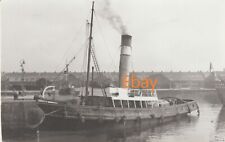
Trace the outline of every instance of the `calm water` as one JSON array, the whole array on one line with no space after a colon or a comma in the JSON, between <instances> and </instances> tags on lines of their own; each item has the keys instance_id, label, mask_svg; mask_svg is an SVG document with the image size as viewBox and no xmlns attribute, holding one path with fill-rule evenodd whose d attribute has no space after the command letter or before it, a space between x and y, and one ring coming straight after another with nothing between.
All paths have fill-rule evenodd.
<instances>
[{"instance_id":1,"label":"calm water","mask_svg":"<svg viewBox=\"0 0 225 142\"><path fill-rule=\"evenodd\" d=\"M8 142L200 142L225 142L225 107L218 103L218 99L215 99L214 94L199 94L197 98L195 93L190 96L184 96L187 98L193 98L198 101L200 108L201 113L199 117L194 113L183 119L158 126L154 127L137 128L133 129L125 130L127 129L120 130L100 131L102 130L94 131L80 131L72 132L60 131L56 132L42 131L36 134L24 134L23 136L11 138L4 139L3 141Z\"/></svg>"}]
</instances>

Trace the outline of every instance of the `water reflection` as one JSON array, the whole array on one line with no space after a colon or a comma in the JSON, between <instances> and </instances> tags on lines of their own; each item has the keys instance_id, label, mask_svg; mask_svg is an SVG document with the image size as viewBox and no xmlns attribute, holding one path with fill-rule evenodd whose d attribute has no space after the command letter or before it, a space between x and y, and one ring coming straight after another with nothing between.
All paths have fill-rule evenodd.
<instances>
[{"instance_id":1,"label":"water reflection","mask_svg":"<svg viewBox=\"0 0 225 142\"><path fill-rule=\"evenodd\" d=\"M94 130L86 131L75 131L77 132L71 131L54 131L56 132L50 131L39 131L38 133L34 133L28 134L22 136L16 137L13 139L5 139L5 141L9 142L13 141L22 142L73 142L133 142L150 141L154 142L160 140L161 140L167 137L172 137L176 135L182 135L182 132L184 132L193 127L198 121L198 117L196 116L190 116L188 117L182 118L176 121L170 122L169 123L160 125L161 126L150 127L146 125L141 125L140 127L117 129L106 129L102 130L100 129L93 131Z\"/></svg>"},{"instance_id":2,"label":"water reflection","mask_svg":"<svg viewBox=\"0 0 225 142\"><path fill-rule=\"evenodd\" d=\"M183 120L171 122L163 125L150 128L146 128L148 129L142 127L142 128L134 130L124 130L124 133L120 133L120 135L114 135L117 133L114 133L108 134L109 140L109 142L135 142L146 141L150 141L154 142L155 141L162 140L163 137L169 136L178 135L177 131L181 130L183 128L187 129L191 127L197 123L198 119L196 116L191 116L181 119ZM112 140L111 138L112 136Z\"/></svg>"},{"instance_id":3,"label":"water reflection","mask_svg":"<svg viewBox=\"0 0 225 142\"><path fill-rule=\"evenodd\" d=\"M218 114L217 124L216 131L220 131L221 129L224 130L225 126L225 107L224 105L220 111L219 116Z\"/></svg>"},{"instance_id":4,"label":"water reflection","mask_svg":"<svg viewBox=\"0 0 225 142\"><path fill-rule=\"evenodd\" d=\"M225 141L225 106L223 106L219 113L217 121L216 129L215 134L215 140L218 141Z\"/></svg>"},{"instance_id":5,"label":"water reflection","mask_svg":"<svg viewBox=\"0 0 225 142\"><path fill-rule=\"evenodd\" d=\"M61 141L70 142L131 142L152 141L157 141L166 137L174 136L176 135L180 135L182 134L178 132L187 131L184 129L188 129L195 126L194 125L198 122L198 117L196 116L188 116L190 117L183 118L178 121L174 121L169 123L158 126L148 128L150 127L143 125L139 126L141 127L137 127L130 129L125 129L127 128L114 130L112 129L108 129L92 131L81 131L71 132L59 131L57 132L41 131L37 134L35 139L33 139L31 135L29 140L28 137L26 137L26 140L22 139L20 139L24 141L43 142L63 142Z\"/></svg>"}]
</instances>

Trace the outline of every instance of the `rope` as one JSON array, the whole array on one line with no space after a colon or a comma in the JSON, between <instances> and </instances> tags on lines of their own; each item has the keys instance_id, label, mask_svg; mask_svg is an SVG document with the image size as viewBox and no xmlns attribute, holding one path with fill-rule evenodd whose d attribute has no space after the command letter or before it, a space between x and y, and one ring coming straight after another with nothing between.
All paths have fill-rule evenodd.
<instances>
[{"instance_id":1,"label":"rope","mask_svg":"<svg viewBox=\"0 0 225 142\"><path fill-rule=\"evenodd\" d=\"M94 45L93 43L91 50L91 54L93 59L94 65L98 74L98 76L102 79L103 78L103 74L100 72L100 68L98 64L97 59L95 55L94 46ZM102 87L102 81L101 83L99 79L98 81L100 85L101 89L101 90L104 96L107 96L105 89L105 88Z\"/></svg>"},{"instance_id":2,"label":"rope","mask_svg":"<svg viewBox=\"0 0 225 142\"><path fill-rule=\"evenodd\" d=\"M47 116L55 113L63 109L61 108L56 110L55 110L49 113L46 113L45 116Z\"/></svg>"},{"instance_id":3,"label":"rope","mask_svg":"<svg viewBox=\"0 0 225 142\"><path fill-rule=\"evenodd\" d=\"M59 61L63 61L67 54L72 48L74 46L69 46L64 53L61 60ZM77 33L81 33L80 32L82 28L83 24L81 24L79 28L79 29L76 34L73 35L81 35ZM79 39L77 38L78 36L74 38L73 38L71 42L73 43L74 42ZM58 68L61 64L60 62L56 67L56 71Z\"/></svg>"},{"instance_id":4,"label":"rope","mask_svg":"<svg viewBox=\"0 0 225 142\"><path fill-rule=\"evenodd\" d=\"M65 68L64 66L63 70L60 71L56 77L55 77L53 82L56 81L59 76L64 72ZM76 56L76 58L80 55L77 53L81 52L81 49L83 49L83 46L81 46L78 51L73 58L70 60L74 61L72 59L74 59ZM70 64L72 63L71 61Z\"/></svg>"},{"instance_id":5,"label":"rope","mask_svg":"<svg viewBox=\"0 0 225 142\"><path fill-rule=\"evenodd\" d=\"M87 62L86 62L87 61L87 50L88 50L88 47L87 46L85 46L85 50L84 50L84 56L83 56L84 58L83 58L83 64L82 64L82 67L80 72L83 73L81 74L82 75L82 80L85 80L85 71L86 71ZM84 93L86 93L84 92L84 88L82 87L81 94L83 96ZM86 44L85 45L87 45L87 41L88 41L88 39L86 39ZM82 74L83 74L83 75Z\"/></svg>"}]
</instances>

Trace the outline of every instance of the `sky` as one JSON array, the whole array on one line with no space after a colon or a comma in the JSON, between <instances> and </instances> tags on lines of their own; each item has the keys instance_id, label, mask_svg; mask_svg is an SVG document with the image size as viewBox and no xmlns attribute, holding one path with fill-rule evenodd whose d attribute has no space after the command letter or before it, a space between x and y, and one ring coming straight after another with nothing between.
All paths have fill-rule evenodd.
<instances>
[{"instance_id":1,"label":"sky","mask_svg":"<svg viewBox=\"0 0 225 142\"><path fill-rule=\"evenodd\" d=\"M121 31L112 22L110 18L114 17L114 22L121 22L126 29L126 33L132 35L132 57L131 70L140 71L208 71L210 61L213 64L214 70L223 70L225 66L225 0L124 0L95 0L95 9L93 31L93 43L100 69L104 71L118 71L119 65ZM48 0L1 0L1 71L8 72L16 72L20 71L20 61L25 59L25 71L30 72L48 72L61 71L74 55L75 59L69 67L70 71L84 71L86 58L85 54L87 46L87 30L86 21L90 19L92 0L68 0L64 1Z\"/></svg>"}]
</instances>

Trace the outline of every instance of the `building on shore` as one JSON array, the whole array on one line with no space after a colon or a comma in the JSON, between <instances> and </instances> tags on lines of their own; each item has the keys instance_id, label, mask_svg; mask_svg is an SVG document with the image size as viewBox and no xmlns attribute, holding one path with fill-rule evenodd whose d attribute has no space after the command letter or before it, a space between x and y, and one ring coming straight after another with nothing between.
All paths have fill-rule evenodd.
<instances>
[{"instance_id":1,"label":"building on shore","mask_svg":"<svg viewBox=\"0 0 225 142\"><path fill-rule=\"evenodd\" d=\"M2 72L1 75L1 89L4 90L13 90L11 89L19 90L21 89L21 85L23 85L25 89L30 90L38 90L42 87L48 85L52 83L59 87L69 83L75 87L79 87L84 85L85 75L83 72L71 72L68 74L53 72L28 72L24 74L24 78L22 81L22 73L14 72L10 73L6 73ZM157 79L158 81L156 88L163 89L191 89L210 88L214 88L214 82L210 73L211 72L135 72L136 78L146 78ZM118 72L104 72L104 77L102 78L106 84L103 84L103 86L108 86L110 81L114 86L118 86ZM219 71L214 73L216 73L218 78L225 79L225 71ZM99 79L96 73L94 75L94 80L99 80ZM96 87L99 84L95 84ZM96 83L98 82L93 82Z\"/></svg>"}]
</instances>

